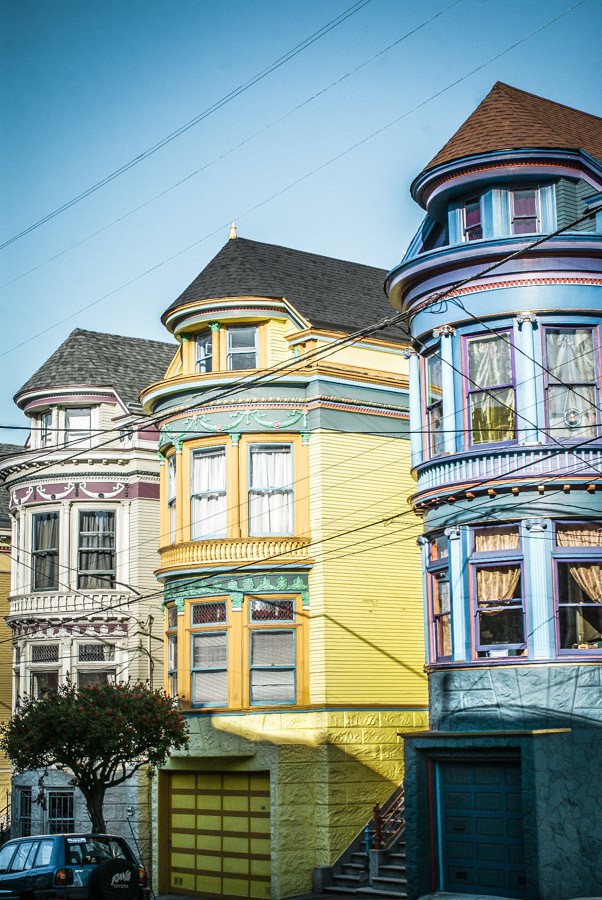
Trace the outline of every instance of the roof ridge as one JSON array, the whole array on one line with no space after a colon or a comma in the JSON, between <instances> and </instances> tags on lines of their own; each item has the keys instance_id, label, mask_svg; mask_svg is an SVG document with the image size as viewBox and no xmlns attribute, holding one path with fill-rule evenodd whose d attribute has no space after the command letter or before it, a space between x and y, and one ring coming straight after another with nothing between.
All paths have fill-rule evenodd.
<instances>
[{"instance_id":1,"label":"roof ridge","mask_svg":"<svg viewBox=\"0 0 602 900\"><path fill-rule=\"evenodd\" d=\"M497 86L503 89L508 89L516 94L533 98L565 109L572 114L576 112L581 115L589 117L597 121L602 121L602 117L596 115L588 112L551 99L535 93L521 89L502 81L497 81L493 86L492 90Z\"/></svg>"},{"instance_id":2,"label":"roof ridge","mask_svg":"<svg viewBox=\"0 0 602 900\"><path fill-rule=\"evenodd\" d=\"M369 264L323 254L312 251L295 248L270 242L258 241L253 239L242 237L237 237L236 240L260 247L269 247L274 249L287 251L296 254L302 254L308 256L316 257L320 259L331 261L333 260L351 265L373 270L386 272L389 270L384 266L374 266ZM227 242L222 249L236 242L233 240Z\"/></svg>"}]
</instances>

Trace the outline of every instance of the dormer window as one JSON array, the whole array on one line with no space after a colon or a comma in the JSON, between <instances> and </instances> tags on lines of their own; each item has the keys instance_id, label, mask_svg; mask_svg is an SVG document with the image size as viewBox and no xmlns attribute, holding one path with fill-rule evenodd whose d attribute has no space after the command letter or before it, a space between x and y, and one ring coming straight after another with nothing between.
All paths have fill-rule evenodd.
<instances>
[{"instance_id":1,"label":"dormer window","mask_svg":"<svg viewBox=\"0 0 602 900\"><path fill-rule=\"evenodd\" d=\"M257 326L235 326L227 329L227 349L226 370L252 369L257 368L258 351Z\"/></svg>"},{"instance_id":2,"label":"dormer window","mask_svg":"<svg viewBox=\"0 0 602 900\"><path fill-rule=\"evenodd\" d=\"M212 333L210 330L209 333L204 333L196 337L196 372L203 374L212 372L213 352L213 346Z\"/></svg>"},{"instance_id":3,"label":"dormer window","mask_svg":"<svg viewBox=\"0 0 602 900\"><path fill-rule=\"evenodd\" d=\"M483 235L481 204L479 198L472 198L465 202L463 210L463 239L466 241L472 241L482 239Z\"/></svg>"},{"instance_id":4,"label":"dormer window","mask_svg":"<svg viewBox=\"0 0 602 900\"><path fill-rule=\"evenodd\" d=\"M538 191L535 189L510 190L510 212L511 234L525 234L540 232L540 224Z\"/></svg>"}]
</instances>

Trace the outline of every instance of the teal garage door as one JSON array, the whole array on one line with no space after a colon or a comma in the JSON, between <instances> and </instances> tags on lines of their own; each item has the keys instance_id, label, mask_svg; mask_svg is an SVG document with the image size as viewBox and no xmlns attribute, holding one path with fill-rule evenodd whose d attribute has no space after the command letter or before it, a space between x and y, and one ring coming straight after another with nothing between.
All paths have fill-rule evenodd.
<instances>
[{"instance_id":1,"label":"teal garage door","mask_svg":"<svg viewBox=\"0 0 602 900\"><path fill-rule=\"evenodd\" d=\"M440 889L521 898L526 897L526 875L524 859L523 822L520 773L520 764L512 762L492 763L452 762L437 762L437 777L440 884Z\"/></svg>"}]
</instances>

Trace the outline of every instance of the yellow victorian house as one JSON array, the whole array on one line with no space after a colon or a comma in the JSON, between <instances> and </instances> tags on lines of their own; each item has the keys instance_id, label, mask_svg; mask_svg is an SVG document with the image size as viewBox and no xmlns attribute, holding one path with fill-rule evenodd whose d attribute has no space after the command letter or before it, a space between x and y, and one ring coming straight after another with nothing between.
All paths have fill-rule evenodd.
<instances>
[{"instance_id":1,"label":"yellow victorian house","mask_svg":"<svg viewBox=\"0 0 602 900\"><path fill-rule=\"evenodd\" d=\"M164 379L143 391L144 409L160 422L162 456L160 578L164 585L166 640L166 686L186 712L191 735L188 751L174 754L158 778L158 892L223 897L282 898L310 890L313 870L332 865L370 818L374 804L386 801L400 784L404 770L401 732L426 727L426 702L418 525L405 501L411 492L406 333L392 327L368 328L389 314L382 288L384 270L239 238L232 232L229 242L165 312L162 321L181 347Z\"/></svg>"}]
</instances>

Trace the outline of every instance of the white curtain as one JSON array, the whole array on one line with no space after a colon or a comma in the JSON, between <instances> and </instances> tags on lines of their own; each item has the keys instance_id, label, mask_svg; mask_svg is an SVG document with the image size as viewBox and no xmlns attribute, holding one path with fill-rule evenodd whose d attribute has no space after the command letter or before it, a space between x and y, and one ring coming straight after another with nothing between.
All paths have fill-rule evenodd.
<instances>
[{"instance_id":1,"label":"white curtain","mask_svg":"<svg viewBox=\"0 0 602 900\"><path fill-rule=\"evenodd\" d=\"M468 348L470 388L483 388L496 385L512 384L511 350L509 337L506 335L470 340Z\"/></svg>"},{"instance_id":2,"label":"white curtain","mask_svg":"<svg viewBox=\"0 0 602 900\"><path fill-rule=\"evenodd\" d=\"M193 479L192 492L193 496L192 511L192 532L194 538L202 538L224 536L227 531L226 498L226 461L225 448L220 448L210 451L193 454Z\"/></svg>"},{"instance_id":3,"label":"white curtain","mask_svg":"<svg viewBox=\"0 0 602 900\"><path fill-rule=\"evenodd\" d=\"M249 503L249 533L258 535L269 534L288 534L292 532L293 504L292 475L292 454L290 446L280 447L261 446L251 448Z\"/></svg>"},{"instance_id":4,"label":"white curtain","mask_svg":"<svg viewBox=\"0 0 602 900\"><path fill-rule=\"evenodd\" d=\"M561 331L547 330L546 336L547 362L551 375L566 383L573 383L592 382L595 378L594 366L593 337L591 330L587 329L577 329L573 330Z\"/></svg>"}]
</instances>

